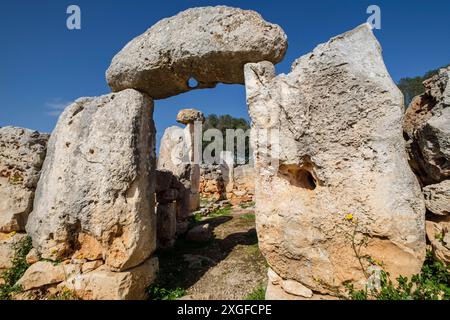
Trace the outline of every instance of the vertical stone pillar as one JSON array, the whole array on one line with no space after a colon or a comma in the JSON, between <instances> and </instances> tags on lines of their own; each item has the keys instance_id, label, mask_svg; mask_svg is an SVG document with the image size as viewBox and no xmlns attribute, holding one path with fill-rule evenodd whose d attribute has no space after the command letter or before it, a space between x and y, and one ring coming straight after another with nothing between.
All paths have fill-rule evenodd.
<instances>
[{"instance_id":1,"label":"vertical stone pillar","mask_svg":"<svg viewBox=\"0 0 450 320\"><path fill-rule=\"evenodd\" d=\"M186 188L185 199L189 212L192 212L198 209L200 205L199 187L200 181L200 161L201 157L199 156L201 152L201 125L204 121L203 113L194 109L182 109L177 116L177 122L187 125L184 129L185 142L189 161L185 176L185 184Z\"/></svg>"}]
</instances>

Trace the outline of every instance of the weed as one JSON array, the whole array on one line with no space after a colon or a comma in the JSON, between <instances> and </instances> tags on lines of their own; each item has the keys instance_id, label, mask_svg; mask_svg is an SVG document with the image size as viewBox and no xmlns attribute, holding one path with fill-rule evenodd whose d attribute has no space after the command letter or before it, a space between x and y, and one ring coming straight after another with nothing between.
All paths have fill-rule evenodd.
<instances>
[{"instance_id":1,"label":"weed","mask_svg":"<svg viewBox=\"0 0 450 320\"><path fill-rule=\"evenodd\" d=\"M151 300L175 300L187 294L185 290L181 288L168 289L158 286L160 285L154 284L156 285L153 285L148 288L148 292Z\"/></svg>"},{"instance_id":2,"label":"weed","mask_svg":"<svg viewBox=\"0 0 450 320\"><path fill-rule=\"evenodd\" d=\"M8 300L12 299L13 295L22 291L22 288L15 284L23 275L27 269L28 269L29 265L26 261L26 256L32 248L32 243L31 238L28 236L23 239L14 245L14 257L12 260L12 267L4 272L0 277L4 280L4 284L0 285L0 300Z\"/></svg>"},{"instance_id":3,"label":"weed","mask_svg":"<svg viewBox=\"0 0 450 320\"><path fill-rule=\"evenodd\" d=\"M265 300L265 296L266 290L264 285L263 284L259 284L245 299L246 300Z\"/></svg>"}]
</instances>

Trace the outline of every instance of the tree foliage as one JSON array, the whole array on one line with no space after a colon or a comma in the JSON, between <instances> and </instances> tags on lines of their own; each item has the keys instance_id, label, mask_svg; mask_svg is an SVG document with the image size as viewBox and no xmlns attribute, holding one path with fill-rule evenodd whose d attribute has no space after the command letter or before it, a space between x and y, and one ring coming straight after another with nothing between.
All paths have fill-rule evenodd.
<instances>
[{"instance_id":1,"label":"tree foliage","mask_svg":"<svg viewBox=\"0 0 450 320\"><path fill-rule=\"evenodd\" d=\"M407 77L405 78L401 78L398 84L399 89L403 92L404 98L405 106L409 106L409 105L414 97L421 94L425 92L425 87L423 86L423 82L437 74L440 68L432 70L426 72L423 76L419 76L411 78Z\"/></svg>"}]
</instances>

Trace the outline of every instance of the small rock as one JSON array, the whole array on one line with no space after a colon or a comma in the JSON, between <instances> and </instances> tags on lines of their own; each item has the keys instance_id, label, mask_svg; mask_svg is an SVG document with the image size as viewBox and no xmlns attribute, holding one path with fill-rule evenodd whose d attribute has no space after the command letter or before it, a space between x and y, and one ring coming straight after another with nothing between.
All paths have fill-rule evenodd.
<instances>
[{"instance_id":1,"label":"small rock","mask_svg":"<svg viewBox=\"0 0 450 320\"><path fill-rule=\"evenodd\" d=\"M104 264L105 263L101 260L96 260L94 261L90 261L82 265L81 270L82 273L87 273L92 271L98 268Z\"/></svg>"},{"instance_id":2,"label":"small rock","mask_svg":"<svg viewBox=\"0 0 450 320\"><path fill-rule=\"evenodd\" d=\"M275 285L277 285L281 283L283 279L274 271L270 268L268 270L268 278L271 283Z\"/></svg>"},{"instance_id":3,"label":"small rock","mask_svg":"<svg viewBox=\"0 0 450 320\"><path fill-rule=\"evenodd\" d=\"M188 231L186 238L187 240L195 242L206 242L210 240L212 236L212 230L209 224L203 224L195 227Z\"/></svg>"},{"instance_id":4,"label":"small rock","mask_svg":"<svg viewBox=\"0 0 450 320\"><path fill-rule=\"evenodd\" d=\"M296 281L292 280L284 280L280 283L282 287L287 293L307 298L312 298L313 294L312 290L311 290L300 283Z\"/></svg>"},{"instance_id":5,"label":"small rock","mask_svg":"<svg viewBox=\"0 0 450 320\"><path fill-rule=\"evenodd\" d=\"M39 261L40 260L40 256L36 249L34 248L33 247L27 255L26 258L26 262L30 265L31 265Z\"/></svg>"}]
</instances>

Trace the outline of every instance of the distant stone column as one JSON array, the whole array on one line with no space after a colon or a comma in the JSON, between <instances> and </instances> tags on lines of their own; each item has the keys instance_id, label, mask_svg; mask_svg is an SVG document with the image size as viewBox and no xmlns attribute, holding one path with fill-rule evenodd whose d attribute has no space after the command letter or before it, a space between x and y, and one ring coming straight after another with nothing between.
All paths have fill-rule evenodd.
<instances>
[{"instance_id":1,"label":"distant stone column","mask_svg":"<svg viewBox=\"0 0 450 320\"><path fill-rule=\"evenodd\" d=\"M227 195L227 198L229 198L228 195L232 192L234 184L234 160L233 153L230 151L224 151L221 153L220 160L220 168L224 182L225 187L225 191Z\"/></svg>"},{"instance_id":2,"label":"distant stone column","mask_svg":"<svg viewBox=\"0 0 450 320\"><path fill-rule=\"evenodd\" d=\"M186 197L189 212L192 212L198 209L200 205L199 189L200 179L200 164L201 142L201 125L205 120L203 113L194 109L182 109L177 116L177 122L186 125L184 129L185 140L189 162L188 169L186 173L186 181L189 188L187 188Z\"/></svg>"}]
</instances>

